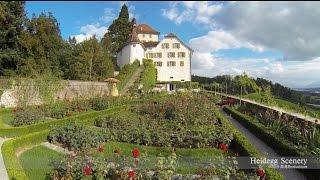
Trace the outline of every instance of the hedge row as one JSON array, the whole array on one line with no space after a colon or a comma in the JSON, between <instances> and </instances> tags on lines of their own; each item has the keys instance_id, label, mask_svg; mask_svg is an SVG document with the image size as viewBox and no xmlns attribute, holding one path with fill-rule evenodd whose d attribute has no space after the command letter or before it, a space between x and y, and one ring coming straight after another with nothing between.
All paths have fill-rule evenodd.
<instances>
[{"instance_id":1,"label":"hedge row","mask_svg":"<svg viewBox=\"0 0 320 180\"><path fill-rule=\"evenodd\" d=\"M2 146L2 153L5 165L8 175L10 179L19 179L17 180L24 179L28 179L27 175L26 175L24 170L20 163L19 159L16 155L16 151L18 148L30 146L38 144L44 141L45 141L49 131L45 130L46 131L37 132L33 133L13 139L6 141Z\"/></svg>"},{"instance_id":2,"label":"hedge row","mask_svg":"<svg viewBox=\"0 0 320 180\"><path fill-rule=\"evenodd\" d=\"M268 129L262 124L255 119L249 116L243 114L229 107L224 107L224 111L228 113L240 123L245 126L248 130L254 134L272 148L280 155L285 156L292 156L303 157L309 155L306 151L302 151L295 148L293 144L283 137L276 135L273 131ZM298 169L309 179L316 179L320 176L320 172L316 169Z\"/></svg>"},{"instance_id":3,"label":"hedge row","mask_svg":"<svg viewBox=\"0 0 320 180\"><path fill-rule=\"evenodd\" d=\"M118 111L127 107L129 106L125 105L121 105L104 110L100 111L93 111L87 112L77 115L70 117L65 118L63 119L55 120L44 122L39 123L27 126L17 127L13 127L1 129L0 133L0 137L12 137L21 136L26 134L45 130L50 129L56 126L61 125L68 124L74 122L84 122L88 124L92 124L95 123L90 121L93 121L98 116Z\"/></svg>"},{"instance_id":4,"label":"hedge row","mask_svg":"<svg viewBox=\"0 0 320 180\"><path fill-rule=\"evenodd\" d=\"M153 62L153 60L149 59L143 59L143 64L145 69L144 70L141 76L141 81L143 85L143 89L146 90L150 90L156 84L157 78L157 70Z\"/></svg>"},{"instance_id":5,"label":"hedge row","mask_svg":"<svg viewBox=\"0 0 320 180\"><path fill-rule=\"evenodd\" d=\"M307 155L306 152L301 151L296 148L295 148L293 144L283 137L280 137L271 130L268 129L262 124L255 119L249 116L243 114L229 107L224 107L224 111L230 114L238 121L254 134L275 150L279 155L290 156L303 156Z\"/></svg>"},{"instance_id":6,"label":"hedge row","mask_svg":"<svg viewBox=\"0 0 320 180\"><path fill-rule=\"evenodd\" d=\"M16 155L16 149L26 147L38 144L42 142L46 141L49 131L52 127L66 124L70 124L77 123L82 124L93 125L96 117L101 116L109 115L114 113L118 113L123 110L128 106L119 106L98 112L94 112L88 113L70 118L67 118L55 121L51 121L51 123L41 123L21 128L27 128L22 130L23 133L16 133L24 136L17 137L13 139L6 141L2 146L2 153L7 171L10 179L28 179L23 168L20 163L19 159ZM8 133L12 136L16 132L20 132L19 128L10 128L12 132ZM31 134L24 135L29 132ZM34 132L38 130L40 132Z\"/></svg>"},{"instance_id":7,"label":"hedge row","mask_svg":"<svg viewBox=\"0 0 320 180\"><path fill-rule=\"evenodd\" d=\"M215 115L221 124L222 128L227 128L231 130L233 134L234 137L233 142L240 154L244 156L256 157L260 157L262 156L260 152L248 141L246 137L233 126L218 110L214 110ZM274 169L269 168L265 168L266 175L268 179L277 180L283 180L284 178L282 174L276 170Z\"/></svg>"}]
</instances>

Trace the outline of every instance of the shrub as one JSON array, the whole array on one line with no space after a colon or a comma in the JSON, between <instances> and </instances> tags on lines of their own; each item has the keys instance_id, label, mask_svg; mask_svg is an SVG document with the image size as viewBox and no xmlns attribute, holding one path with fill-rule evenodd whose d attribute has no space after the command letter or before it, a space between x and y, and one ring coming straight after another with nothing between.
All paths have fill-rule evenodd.
<instances>
[{"instance_id":1,"label":"shrub","mask_svg":"<svg viewBox=\"0 0 320 180\"><path fill-rule=\"evenodd\" d=\"M67 114L67 112L71 111L70 106L69 108L66 102L55 102L57 103L53 103L49 105L45 105L44 107L47 118L48 117L59 119L64 118Z\"/></svg>"},{"instance_id":2,"label":"shrub","mask_svg":"<svg viewBox=\"0 0 320 180\"><path fill-rule=\"evenodd\" d=\"M143 59L143 64L145 69L144 70L141 76L141 82L143 85L143 90L150 90L155 84L157 80L157 70L154 64L152 59Z\"/></svg>"},{"instance_id":3,"label":"shrub","mask_svg":"<svg viewBox=\"0 0 320 180\"><path fill-rule=\"evenodd\" d=\"M66 125L68 126L64 126L56 128L50 131L48 138L47 138L49 142L54 143L60 143L65 147L66 147L71 150L79 151L83 151L89 148L96 147L101 143L106 141L106 137L100 132L90 128L89 126L77 125Z\"/></svg>"},{"instance_id":4,"label":"shrub","mask_svg":"<svg viewBox=\"0 0 320 180\"><path fill-rule=\"evenodd\" d=\"M15 116L13 122L12 121L13 126L29 125L44 119L45 115L42 109L40 109L33 107L26 107L21 109L20 109L15 112Z\"/></svg>"},{"instance_id":5,"label":"shrub","mask_svg":"<svg viewBox=\"0 0 320 180\"><path fill-rule=\"evenodd\" d=\"M113 116L109 116L98 118L96 120L96 126L105 129L109 139L115 141L157 146L194 147L217 147L219 143L230 143L233 134L226 128L221 128L212 110L214 108L211 102L205 96L197 94L190 94L190 96L182 95L173 96L156 100L150 100L136 106L135 110Z\"/></svg>"},{"instance_id":6,"label":"shrub","mask_svg":"<svg viewBox=\"0 0 320 180\"><path fill-rule=\"evenodd\" d=\"M119 106L111 108L102 111L96 112L98 111L93 111L87 112L77 115L58 120L47 121L27 126L19 127L15 127L5 128L1 129L0 133L0 137L13 137L20 136L39 131L55 128L56 126L70 124L80 123L84 124L93 125L94 123L95 118L99 117L99 116L111 114L122 110L126 108L128 106L122 105L124 106Z\"/></svg>"}]
</instances>

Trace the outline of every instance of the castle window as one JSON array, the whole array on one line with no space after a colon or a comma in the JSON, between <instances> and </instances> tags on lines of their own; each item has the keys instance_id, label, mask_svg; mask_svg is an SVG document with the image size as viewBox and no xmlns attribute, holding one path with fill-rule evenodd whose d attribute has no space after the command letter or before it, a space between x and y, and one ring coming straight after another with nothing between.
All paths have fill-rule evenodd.
<instances>
[{"instance_id":1,"label":"castle window","mask_svg":"<svg viewBox=\"0 0 320 180\"><path fill-rule=\"evenodd\" d=\"M145 34L143 34L143 38L145 38Z\"/></svg>"},{"instance_id":2,"label":"castle window","mask_svg":"<svg viewBox=\"0 0 320 180\"><path fill-rule=\"evenodd\" d=\"M168 61L167 64L168 67L176 66L176 62L174 61Z\"/></svg>"},{"instance_id":3,"label":"castle window","mask_svg":"<svg viewBox=\"0 0 320 180\"><path fill-rule=\"evenodd\" d=\"M184 58L185 56L185 52L178 52L178 57L180 58Z\"/></svg>"},{"instance_id":4,"label":"castle window","mask_svg":"<svg viewBox=\"0 0 320 180\"><path fill-rule=\"evenodd\" d=\"M173 43L173 48L180 48L180 43Z\"/></svg>"},{"instance_id":5,"label":"castle window","mask_svg":"<svg viewBox=\"0 0 320 180\"><path fill-rule=\"evenodd\" d=\"M158 61L154 63L155 65L156 66L161 67L162 66L162 62L160 61Z\"/></svg>"},{"instance_id":6,"label":"castle window","mask_svg":"<svg viewBox=\"0 0 320 180\"><path fill-rule=\"evenodd\" d=\"M149 34L149 38L152 38L152 36L153 35Z\"/></svg>"},{"instance_id":7,"label":"castle window","mask_svg":"<svg viewBox=\"0 0 320 180\"><path fill-rule=\"evenodd\" d=\"M184 66L184 61L180 61L180 66Z\"/></svg>"},{"instance_id":8,"label":"castle window","mask_svg":"<svg viewBox=\"0 0 320 180\"><path fill-rule=\"evenodd\" d=\"M162 49L169 49L169 43L163 43L162 45Z\"/></svg>"},{"instance_id":9,"label":"castle window","mask_svg":"<svg viewBox=\"0 0 320 180\"><path fill-rule=\"evenodd\" d=\"M162 58L162 53L160 52L156 52L158 53L147 53L147 56L145 57L150 58Z\"/></svg>"},{"instance_id":10,"label":"castle window","mask_svg":"<svg viewBox=\"0 0 320 180\"><path fill-rule=\"evenodd\" d=\"M167 57L170 58L174 58L175 56L175 52L168 52Z\"/></svg>"}]
</instances>

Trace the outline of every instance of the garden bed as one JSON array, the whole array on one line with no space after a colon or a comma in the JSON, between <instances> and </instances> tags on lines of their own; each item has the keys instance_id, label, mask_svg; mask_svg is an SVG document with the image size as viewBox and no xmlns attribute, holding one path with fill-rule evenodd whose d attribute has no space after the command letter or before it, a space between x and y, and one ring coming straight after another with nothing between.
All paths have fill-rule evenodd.
<instances>
[{"instance_id":1,"label":"garden bed","mask_svg":"<svg viewBox=\"0 0 320 180\"><path fill-rule=\"evenodd\" d=\"M286 156L293 156L300 157L311 156L311 154L310 150L306 149L302 149L296 146L292 141L277 133L275 129L271 129L265 126L256 119L249 116L241 113L234 109L229 107L225 107L224 110L243 125L251 132L266 143L268 145L274 149L279 155ZM320 175L318 170L314 169L299 169L301 172L305 174L308 178L309 179L317 179Z\"/></svg>"}]
</instances>

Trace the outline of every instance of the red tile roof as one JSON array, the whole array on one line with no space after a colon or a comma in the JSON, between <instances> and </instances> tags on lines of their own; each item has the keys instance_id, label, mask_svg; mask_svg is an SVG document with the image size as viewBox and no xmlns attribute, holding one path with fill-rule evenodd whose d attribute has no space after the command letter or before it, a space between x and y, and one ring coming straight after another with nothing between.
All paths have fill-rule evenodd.
<instances>
[{"instance_id":1,"label":"red tile roof","mask_svg":"<svg viewBox=\"0 0 320 180\"><path fill-rule=\"evenodd\" d=\"M145 24L139 24L137 27L137 33L139 34L143 33L150 34L159 34L161 33L157 31L150 27L149 25Z\"/></svg>"},{"instance_id":2,"label":"red tile roof","mask_svg":"<svg viewBox=\"0 0 320 180\"><path fill-rule=\"evenodd\" d=\"M145 45L143 46L147 48L152 47L156 47L157 46L159 42L142 42L143 45Z\"/></svg>"}]
</instances>

